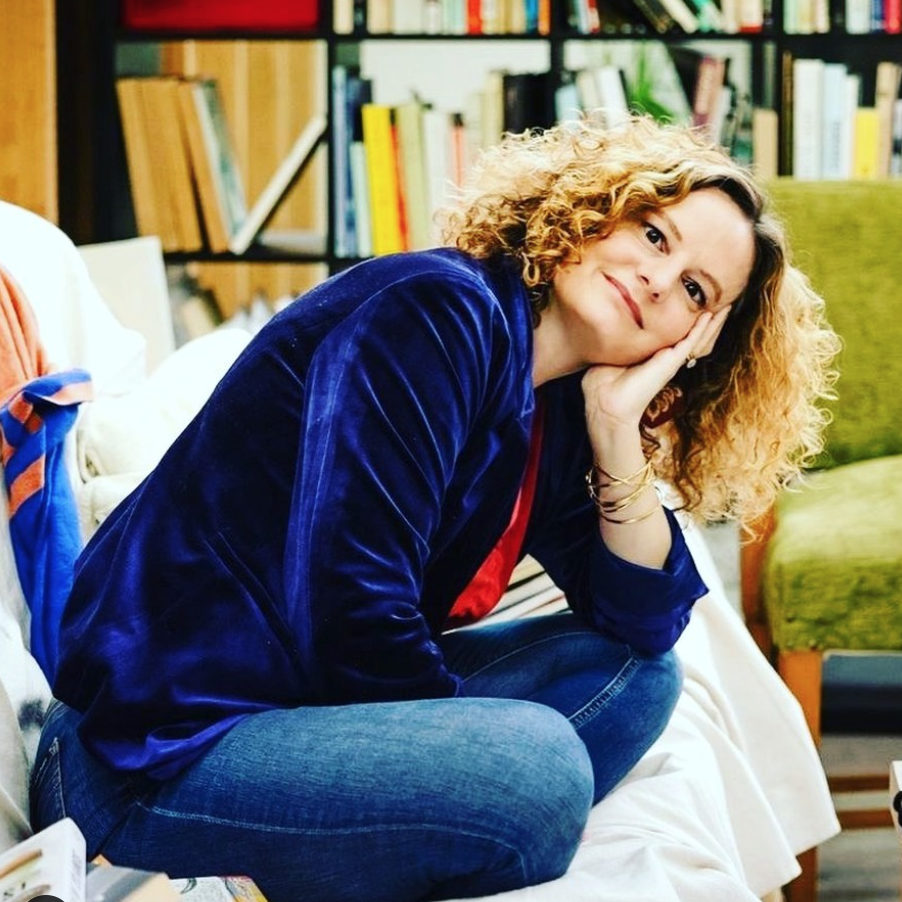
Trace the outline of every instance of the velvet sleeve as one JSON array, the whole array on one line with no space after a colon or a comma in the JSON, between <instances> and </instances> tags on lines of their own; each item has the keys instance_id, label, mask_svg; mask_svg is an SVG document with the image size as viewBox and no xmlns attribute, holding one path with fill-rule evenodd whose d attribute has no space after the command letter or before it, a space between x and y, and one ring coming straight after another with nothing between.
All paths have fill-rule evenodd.
<instances>
[{"instance_id":1,"label":"velvet sleeve","mask_svg":"<svg viewBox=\"0 0 902 902\"><path fill-rule=\"evenodd\" d=\"M447 671L419 605L425 570L459 455L481 415L494 366L505 345L498 335L502 320L485 288L473 277L428 273L398 281L366 302L355 315L337 325L317 351L308 373L300 459L295 480L286 553L285 586L293 627L315 692L325 703L451 696L459 692L459 680Z\"/></svg>"},{"instance_id":2,"label":"velvet sleeve","mask_svg":"<svg viewBox=\"0 0 902 902\"><path fill-rule=\"evenodd\" d=\"M546 434L543 488L532 513L526 549L538 559L566 595L570 607L596 628L628 644L640 652L655 654L671 648L687 625L694 602L707 593L674 513L665 507L671 533L671 549L661 570L634 564L616 556L604 545L593 505L587 495L583 476L591 460L587 442L582 435L581 404L570 403L567 417L560 418Z\"/></svg>"}]
</instances>

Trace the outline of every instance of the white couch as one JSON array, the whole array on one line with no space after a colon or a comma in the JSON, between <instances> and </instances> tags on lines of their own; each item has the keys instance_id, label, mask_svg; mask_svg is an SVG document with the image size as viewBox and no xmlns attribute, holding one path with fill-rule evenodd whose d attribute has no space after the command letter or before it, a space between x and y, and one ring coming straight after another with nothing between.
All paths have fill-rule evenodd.
<instances>
[{"instance_id":1,"label":"white couch","mask_svg":"<svg viewBox=\"0 0 902 902\"><path fill-rule=\"evenodd\" d=\"M772 895L799 872L795 855L831 837L839 830L819 760L797 705L753 643L728 599L701 532L690 526L688 539L711 592L700 601L678 648L686 674L685 688L666 732L612 794L593 809L580 850L567 875L552 883L494 897L495 902L749 902ZM79 365L92 372L98 399L83 406L71 443L70 468L86 536L158 457L250 337L239 330L222 330L184 346L146 374L143 336L122 326L101 300L76 249L55 227L20 209L0 202L0 262L14 275L34 308L43 344L59 367ZM0 851L28 834L26 783L37 734L34 716L50 700L47 685L27 650L27 612L15 573L4 508L0 511Z\"/></svg>"}]
</instances>

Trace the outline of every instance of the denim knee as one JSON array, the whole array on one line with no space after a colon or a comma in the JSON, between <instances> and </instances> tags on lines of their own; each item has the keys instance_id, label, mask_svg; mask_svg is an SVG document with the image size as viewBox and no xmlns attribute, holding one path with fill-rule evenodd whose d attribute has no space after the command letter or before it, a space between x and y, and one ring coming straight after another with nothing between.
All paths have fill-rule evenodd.
<instances>
[{"instance_id":1,"label":"denim knee","mask_svg":"<svg viewBox=\"0 0 902 902\"><path fill-rule=\"evenodd\" d=\"M498 809L491 813L501 840L519 852L523 873L523 885L532 885L556 878L565 872L577 849L593 802L593 768L585 746L565 716L546 706L528 702L511 702L506 715L514 721L510 728L520 737L515 744L504 744L505 752L496 756L495 763L501 780L509 787L506 817ZM502 739L509 729L502 716L493 724L493 739Z\"/></svg>"},{"instance_id":2,"label":"denim knee","mask_svg":"<svg viewBox=\"0 0 902 902\"><path fill-rule=\"evenodd\" d=\"M661 733L669 721L682 690L683 682L683 670L677 654L672 650L658 655L639 658L640 666L636 677L641 683L641 694L647 703L648 715L646 721L654 739Z\"/></svg>"}]
</instances>

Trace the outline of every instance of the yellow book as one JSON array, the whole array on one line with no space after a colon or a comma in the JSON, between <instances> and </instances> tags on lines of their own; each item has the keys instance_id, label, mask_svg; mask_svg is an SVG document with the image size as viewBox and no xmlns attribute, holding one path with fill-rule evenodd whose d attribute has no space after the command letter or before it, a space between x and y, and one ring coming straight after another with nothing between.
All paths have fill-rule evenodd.
<instances>
[{"instance_id":1,"label":"yellow book","mask_svg":"<svg viewBox=\"0 0 902 902\"><path fill-rule=\"evenodd\" d=\"M159 142L165 149L166 168L165 173L166 189L174 215L180 250L190 252L200 250L202 246L201 226L193 186L190 152L188 147L179 104L179 79L163 76L148 81L145 88L156 94L156 101L160 119L160 135L168 135L167 139Z\"/></svg>"},{"instance_id":2,"label":"yellow book","mask_svg":"<svg viewBox=\"0 0 902 902\"><path fill-rule=\"evenodd\" d=\"M163 95L160 80L155 77L138 78L138 88L148 143L158 234L165 252L182 251L182 241L173 192L171 186L172 180L170 148L173 141L167 101Z\"/></svg>"},{"instance_id":3,"label":"yellow book","mask_svg":"<svg viewBox=\"0 0 902 902\"><path fill-rule=\"evenodd\" d=\"M397 252L405 249L397 164L392 119L392 107L383 104L369 103L361 107L364 144L366 153L370 198L370 207L373 253L377 255Z\"/></svg>"},{"instance_id":4,"label":"yellow book","mask_svg":"<svg viewBox=\"0 0 902 902\"><path fill-rule=\"evenodd\" d=\"M213 162L207 151L198 105L201 101L197 98L202 89L198 79L185 79L178 84L179 105L191 166L194 188L199 206L208 249L214 252L221 252L227 250L230 237L227 224L220 207Z\"/></svg>"},{"instance_id":5,"label":"yellow book","mask_svg":"<svg viewBox=\"0 0 902 902\"><path fill-rule=\"evenodd\" d=\"M142 236L157 236L159 232L154 194L151 160L148 141L145 131L144 118L141 108L142 103L138 77L122 77L116 80L116 91L125 149L130 189L138 234Z\"/></svg>"},{"instance_id":6,"label":"yellow book","mask_svg":"<svg viewBox=\"0 0 902 902\"><path fill-rule=\"evenodd\" d=\"M878 178L879 162L879 140L880 128L879 115L877 109L873 107L859 107L856 111L854 125L854 137L852 170L851 175L853 179L874 179Z\"/></svg>"}]
</instances>

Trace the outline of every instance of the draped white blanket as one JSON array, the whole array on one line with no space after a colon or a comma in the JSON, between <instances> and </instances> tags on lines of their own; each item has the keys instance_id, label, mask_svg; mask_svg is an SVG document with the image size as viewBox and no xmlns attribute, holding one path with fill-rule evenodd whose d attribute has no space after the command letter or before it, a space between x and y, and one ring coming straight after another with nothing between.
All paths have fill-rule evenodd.
<instances>
[{"instance_id":1,"label":"draped white blanket","mask_svg":"<svg viewBox=\"0 0 902 902\"><path fill-rule=\"evenodd\" d=\"M490 897L495 902L755 902L799 874L795 855L826 840L839 830L822 767L798 705L757 648L728 599L701 530L689 526L686 537L710 593L697 603L689 627L676 645L685 671L685 687L666 731L614 791L592 810L582 843L567 874L551 883Z\"/></svg>"}]
</instances>

